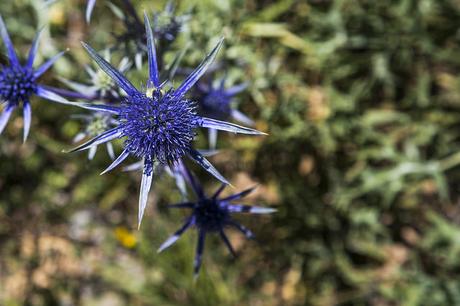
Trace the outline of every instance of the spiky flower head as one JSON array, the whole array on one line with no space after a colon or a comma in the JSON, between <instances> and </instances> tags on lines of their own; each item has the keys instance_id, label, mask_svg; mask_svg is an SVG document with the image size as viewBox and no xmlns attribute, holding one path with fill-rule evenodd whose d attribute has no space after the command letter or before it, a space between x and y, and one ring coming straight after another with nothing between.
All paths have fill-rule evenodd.
<instances>
[{"instance_id":1,"label":"spiky flower head","mask_svg":"<svg viewBox=\"0 0 460 306\"><path fill-rule=\"evenodd\" d=\"M117 126L104 132L87 142L72 150L76 151L88 149L99 144L108 142L116 138L125 138L124 149L120 155L104 172L109 171L117 166L129 156L134 156L141 159L144 163L139 202L139 226L144 212L152 182L154 165L157 163L163 165L174 165L186 156L190 158L224 183L228 184L227 180L218 172L206 158L192 147L192 142L195 137L195 130L199 127L218 129L231 132L257 135L264 134L258 131L233 124L196 115L194 103L187 99L185 95L205 72L216 55L222 44L222 39L198 67L176 88L166 88L167 82L160 82L157 60L152 28L146 13L144 19L147 36L149 77L146 83L145 91L138 90L122 73L112 66L92 48L83 42L84 47L101 68L109 75L126 94L122 100L120 106L100 105L98 107L116 115Z\"/></svg>"},{"instance_id":2,"label":"spiky flower head","mask_svg":"<svg viewBox=\"0 0 460 306\"><path fill-rule=\"evenodd\" d=\"M238 204L233 204L232 201L239 200L254 190L255 186L238 193L220 199L219 196L224 189L226 185L222 184L220 188L210 197L206 196L201 186L191 173L187 171L187 179L195 193L197 200L194 202L188 202L171 205L169 207L191 209L192 211L190 215L186 220L182 227L178 230L163 243L157 251L161 252L176 242L187 229L194 226L198 232L198 240L194 264L194 275L198 275L201 264L205 241L205 238L208 233L218 233L232 255L237 256L224 230L229 227L234 228L241 232L248 238L253 238L252 232L240 224L232 218L232 213L241 213L264 214L276 212L276 209L263 207Z\"/></svg>"},{"instance_id":3,"label":"spiky flower head","mask_svg":"<svg viewBox=\"0 0 460 306\"><path fill-rule=\"evenodd\" d=\"M29 98L30 95L36 92L37 86L35 82L32 69L28 69L27 67L17 66L19 67L12 66L10 67L4 67L2 71L0 71L0 96L3 101L9 101L17 105L19 102Z\"/></svg>"},{"instance_id":4,"label":"spiky flower head","mask_svg":"<svg viewBox=\"0 0 460 306\"><path fill-rule=\"evenodd\" d=\"M3 111L0 116L0 135L6 126L13 111L17 108L23 106L24 127L23 140L25 142L29 133L31 122L31 97L35 95L51 101L65 104L66 100L59 96L56 89L48 86L40 85L38 82L39 77L45 73L54 63L58 59L65 53L62 51L47 61L38 68L34 68L33 65L38 48L38 43L41 31L37 33L33 42L25 64L21 64L15 51L2 17L0 15L0 35L6 48L9 65L4 66L0 66L0 103L4 105Z\"/></svg>"},{"instance_id":5,"label":"spiky flower head","mask_svg":"<svg viewBox=\"0 0 460 306\"><path fill-rule=\"evenodd\" d=\"M199 123L200 118L196 115L194 103L185 99L177 99L174 95L174 91L171 89L164 93L159 90L154 90L151 95L143 94L125 98L122 102L122 107L120 115L121 126L124 136L128 136L125 142L125 148L134 156L157 162L164 165L172 165L187 154L192 148L191 143L195 137L195 130Z\"/></svg>"}]
</instances>

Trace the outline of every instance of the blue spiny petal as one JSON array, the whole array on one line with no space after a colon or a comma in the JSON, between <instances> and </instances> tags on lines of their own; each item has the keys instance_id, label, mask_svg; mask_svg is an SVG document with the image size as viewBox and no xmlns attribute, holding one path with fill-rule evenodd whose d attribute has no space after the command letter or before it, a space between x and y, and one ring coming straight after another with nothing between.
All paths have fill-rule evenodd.
<instances>
[{"instance_id":1,"label":"blue spiny petal","mask_svg":"<svg viewBox=\"0 0 460 306\"><path fill-rule=\"evenodd\" d=\"M144 13L144 19L145 27L147 35L147 48L149 68L149 81L154 84L154 86L158 88L160 84L158 68L157 59L153 34L149 19L146 13Z\"/></svg>"},{"instance_id":2,"label":"blue spiny petal","mask_svg":"<svg viewBox=\"0 0 460 306\"><path fill-rule=\"evenodd\" d=\"M189 218L188 219L182 227L178 230L162 244L159 248L157 252L159 253L161 252L176 242L185 231L192 225L194 221L194 217L193 216Z\"/></svg>"},{"instance_id":3,"label":"blue spiny petal","mask_svg":"<svg viewBox=\"0 0 460 306\"><path fill-rule=\"evenodd\" d=\"M223 229L222 228L219 232L220 235L222 240L223 240L228 249L231 254L235 257L237 256L236 253L233 248L230 242Z\"/></svg>"},{"instance_id":4,"label":"blue spiny petal","mask_svg":"<svg viewBox=\"0 0 460 306\"><path fill-rule=\"evenodd\" d=\"M213 195L212 197L213 199L217 199L217 198L221 193L227 186L226 184L221 184L221 185L216 191Z\"/></svg>"},{"instance_id":5,"label":"blue spiny petal","mask_svg":"<svg viewBox=\"0 0 460 306\"><path fill-rule=\"evenodd\" d=\"M202 118L200 122L200 126L207 128L219 130L236 133L254 135L267 135L267 134L254 129L241 126L231 123L214 119L203 117Z\"/></svg>"},{"instance_id":6,"label":"blue spiny petal","mask_svg":"<svg viewBox=\"0 0 460 306\"><path fill-rule=\"evenodd\" d=\"M144 214L148 199L148 194L150 190L152 183L153 177L153 173L148 173L144 170L142 177L140 192L139 201L138 222L138 228L139 230L142 220Z\"/></svg>"},{"instance_id":7,"label":"blue spiny petal","mask_svg":"<svg viewBox=\"0 0 460 306\"><path fill-rule=\"evenodd\" d=\"M231 185L230 184L217 170L211 163L198 152L192 149L189 153L189 157L208 172L220 181L225 184Z\"/></svg>"},{"instance_id":8,"label":"blue spiny petal","mask_svg":"<svg viewBox=\"0 0 460 306\"><path fill-rule=\"evenodd\" d=\"M248 205L230 204L228 207L229 212L234 213L245 213L260 214L264 214L273 213L277 210L272 208L266 207L252 206Z\"/></svg>"},{"instance_id":9,"label":"blue spiny petal","mask_svg":"<svg viewBox=\"0 0 460 306\"><path fill-rule=\"evenodd\" d=\"M184 96L190 89L200 78L206 71L214 59L217 54L223 43L223 38L221 38L217 45L214 48L206 57L201 63L184 81L176 90L175 93L176 98L180 98Z\"/></svg>"},{"instance_id":10,"label":"blue spiny petal","mask_svg":"<svg viewBox=\"0 0 460 306\"><path fill-rule=\"evenodd\" d=\"M23 142L25 143L27 139L30 130L31 122L31 117L32 113L31 106L30 102L27 100L25 100L23 104L23 120L24 124L23 131Z\"/></svg>"},{"instance_id":11,"label":"blue spiny petal","mask_svg":"<svg viewBox=\"0 0 460 306\"><path fill-rule=\"evenodd\" d=\"M110 171L116 167L122 162L129 156L129 151L125 149L120 155L117 159L115 159L109 167L100 174L102 175Z\"/></svg>"},{"instance_id":12,"label":"blue spiny petal","mask_svg":"<svg viewBox=\"0 0 460 306\"><path fill-rule=\"evenodd\" d=\"M16 107L15 105L11 104L8 103L0 116L0 134L2 133L7 124L12 113Z\"/></svg>"},{"instance_id":13,"label":"blue spiny petal","mask_svg":"<svg viewBox=\"0 0 460 306\"><path fill-rule=\"evenodd\" d=\"M39 77L49 69L60 57L64 55L66 51L61 51L63 52L60 52L47 61L38 68L36 69L34 73L34 77L37 78Z\"/></svg>"},{"instance_id":14,"label":"blue spiny petal","mask_svg":"<svg viewBox=\"0 0 460 306\"><path fill-rule=\"evenodd\" d=\"M253 191L257 188L257 185L254 186L244 190L243 191L221 199L223 201L229 202L230 201L243 198L244 197Z\"/></svg>"},{"instance_id":15,"label":"blue spiny petal","mask_svg":"<svg viewBox=\"0 0 460 306\"><path fill-rule=\"evenodd\" d=\"M194 277L196 278L198 275L201 265L203 252L205 241L206 233L205 231L200 229L198 235L198 240L195 257L194 264Z\"/></svg>"},{"instance_id":16,"label":"blue spiny petal","mask_svg":"<svg viewBox=\"0 0 460 306\"><path fill-rule=\"evenodd\" d=\"M30 49L28 57L27 64L26 64L28 68L32 68L37 53L39 40L42 32L42 30L39 30L35 36Z\"/></svg>"},{"instance_id":17,"label":"blue spiny petal","mask_svg":"<svg viewBox=\"0 0 460 306\"><path fill-rule=\"evenodd\" d=\"M103 70L125 91L129 95L134 95L138 93L137 89L135 87L129 80L125 78L126 77L103 58L90 46L83 42L82 43L83 47L86 49L89 54L96 62L100 67Z\"/></svg>"},{"instance_id":18,"label":"blue spiny petal","mask_svg":"<svg viewBox=\"0 0 460 306\"><path fill-rule=\"evenodd\" d=\"M68 153L85 150L103 143L105 143L122 136L122 133L118 127L108 130L96 137L73 149L66 151Z\"/></svg>"},{"instance_id":19,"label":"blue spiny petal","mask_svg":"<svg viewBox=\"0 0 460 306\"><path fill-rule=\"evenodd\" d=\"M20 64L12 43L2 17L0 16L0 35L6 47L9 60L12 66L19 66Z\"/></svg>"},{"instance_id":20,"label":"blue spiny petal","mask_svg":"<svg viewBox=\"0 0 460 306\"><path fill-rule=\"evenodd\" d=\"M92 12L94 8L96 1L97 0L88 0L88 1L85 14L86 22L89 23L91 19Z\"/></svg>"},{"instance_id":21,"label":"blue spiny petal","mask_svg":"<svg viewBox=\"0 0 460 306\"><path fill-rule=\"evenodd\" d=\"M247 88L248 84L246 83L242 83L229 88L225 90L225 94L229 96L233 96L243 91Z\"/></svg>"}]
</instances>

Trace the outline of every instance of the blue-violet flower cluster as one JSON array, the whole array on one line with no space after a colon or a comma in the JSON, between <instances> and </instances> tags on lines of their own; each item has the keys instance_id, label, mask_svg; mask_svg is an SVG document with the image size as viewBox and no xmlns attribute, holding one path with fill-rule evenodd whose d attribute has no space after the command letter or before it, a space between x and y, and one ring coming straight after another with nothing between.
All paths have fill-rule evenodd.
<instances>
[{"instance_id":1,"label":"blue-violet flower cluster","mask_svg":"<svg viewBox=\"0 0 460 306\"><path fill-rule=\"evenodd\" d=\"M0 118L0 135L5 128L13 111L22 106L24 122L23 141L27 139L31 123L31 97L36 96L61 104L75 106L93 111L92 113L71 116L84 121L85 128L75 136L74 143L92 138L68 152L88 150L88 158L92 160L99 145L105 144L112 162L101 174L112 170L131 156L139 161L128 166L124 170L142 170L138 214L138 225L140 228L154 176L165 170L173 176L184 199L188 197L186 184L190 185L197 199L193 202L189 201L169 206L179 208L187 208L192 211L182 227L160 246L159 253L172 245L189 227L195 227L199 233L194 264L194 272L197 277L201 265L206 235L217 232L231 253L236 254L225 232L226 228L233 227L249 238L254 237L251 232L232 218L233 213L265 214L274 212L274 209L233 203L251 192L254 187L226 197L218 197L229 183L205 157L216 153L217 131L256 135L262 135L266 133L225 121L232 119L252 127L253 121L232 107L232 98L246 88L245 83L226 88L224 77L216 87L212 82L198 82L211 65L223 43L222 38L199 65L187 75L179 86L172 86L172 79L178 68L181 57L185 54L185 49L177 55L166 70L162 56L170 43L176 38L188 16L174 16L174 5L170 1L163 12L154 15L154 29L146 13L142 24L130 0L122 0L125 10L122 14L127 32L118 37L126 44L134 43L136 47L134 61L138 67L142 65L142 57L146 52L148 61L148 78L139 89L123 74L130 68L130 61L124 56L117 69L110 64L110 53L108 49L103 57L85 42L81 44L103 72L86 67L91 80L85 84L57 77L73 90L41 85L38 80L65 52L60 52L37 68L33 67L41 31L35 36L26 61L22 65L16 53L3 20L0 15L0 35L6 49L8 64L0 67L0 103L4 106ZM206 196L203 189L184 162L186 157L196 163L221 182L221 187L210 197ZM205 128L209 131L211 151L201 151L193 147L198 128ZM112 143L115 139L123 139L122 152L116 157ZM97 0L87 0L86 19L88 23ZM85 102L71 102L66 99L77 99Z\"/></svg>"},{"instance_id":2,"label":"blue-violet flower cluster","mask_svg":"<svg viewBox=\"0 0 460 306\"><path fill-rule=\"evenodd\" d=\"M253 238L252 232L232 218L230 214L237 213L266 214L275 212L275 209L257 206L252 206L234 203L236 204L231 203L232 201L239 200L254 190L255 186L238 193L222 198L218 197L227 185L223 184L211 197L206 196L201 185L199 184L191 173L187 171L187 180L190 184L197 198L196 202L187 202L171 205L168 207L192 209L192 212L181 227L159 247L158 252L161 252L176 242L187 229L191 227L196 227L198 234L198 239L194 263L194 273L197 277L201 265L206 235L210 233L218 233L232 255L237 256L225 232L225 228L230 227L234 228L241 232L248 238Z\"/></svg>"},{"instance_id":3,"label":"blue-violet flower cluster","mask_svg":"<svg viewBox=\"0 0 460 306\"><path fill-rule=\"evenodd\" d=\"M15 51L2 17L0 15L0 35L6 48L9 65L5 66L0 66L0 103L5 105L0 116L0 135L6 126L13 111L22 105L23 111L24 126L23 133L23 141L26 141L30 130L32 110L31 103L31 97L35 95L50 101L67 104L65 99L58 95L55 88L39 84L38 80L65 52L61 52L56 55L37 68L32 67L37 53L39 40L41 31L37 33L30 49L27 60L25 64L21 64Z\"/></svg>"},{"instance_id":4,"label":"blue-violet flower cluster","mask_svg":"<svg viewBox=\"0 0 460 306\"><path fill-rule=\"evenodd\" d=\"M205 157L192 147L192 142L195 137L197 128L201 127L238 133L261 135L265 133L248 128L198 115L196 111L196 105L184 96L194 85L204 73L216 55L222 44L222 39L196 69L176 88L165 88L168 82L160 82L157 60L152 28L148 18L145 13L144 20L147 37L149 76L143 91L138 90L124 75L111 65L91 47L83 42L83 45L90 55L126 94L119 106L109 105L99 107L105 111L116 115L117 125L71 151L84 150L117 138L125 138L124 149L118 157L104 172L110 171L117 166L129 156L134 156L142 160L144 165L140 191L139 208L139 227L147 202L148 194L152 184L154 164L158 164L172 166L187 156L225 184L229 183L212 165Z\"/></svg>"}]
</instances>

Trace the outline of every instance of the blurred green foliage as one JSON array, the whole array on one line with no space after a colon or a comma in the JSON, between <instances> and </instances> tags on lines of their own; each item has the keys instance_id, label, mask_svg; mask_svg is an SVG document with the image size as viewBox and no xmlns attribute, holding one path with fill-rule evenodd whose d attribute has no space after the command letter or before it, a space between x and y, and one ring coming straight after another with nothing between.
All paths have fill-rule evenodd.
<instances>
[{"instance_id":1,"label":"blurred green foliage","mask_svg":"<svg viewBox=\"0 0 460 306\"><path fill-rule=\"evenodd\" d=\"M220 134L219 146L223 151L212 160L239 190L254 182L261 182L258 194L247 201L276 206L280 211L271 218L241 217L241 222L255 231L257 240L246 242L236 232L230 236L241 256L233 261L217 238L207 241L204 270L194 283L191 269L196 235L188 233L165 254L156 254L157 246L180 224L183 214L165 210L165 204L181 200L170 178L157 180L141 232L135 231L139 175L116 172L99 177L109 160L100 152L92 163L87 161L85 154L63 154L80 126L68 116L79 111L39 100L33 102L34 117L30 140L23 146L20 141L22 118L16 116L0 139L0 300L2 305L409 305L460 305L460 213L459 204L460 124L460 2L455 0L279 0L193 0L179 2L179 12L191 11L192 17L167 58L188 47L182 65L193 68L223 34L227 42L218 59L225 61L230 81L250 81L249 89L239 97L239 108L256 120L258 128L271 134L263 139ZM114 42L111 33L123 28L103 1L97 1L91 25L85 25L83 16L85 1L61 0L46 8L40 0L1 1L0 9L18 50L24 55L38 26L47 25L40 52L45 58L69 46L71 52L53 68L54 73L80 82L86 75L80 67L90 61L78 43L83 39L100 50ZM164 1L134 1L139 11L163 9ZM194 167L210 191L216 187L216 181ZM129 75L139 86L146 71L134 71ZM50 72L42 78L44 83L60 85ZM206 147L206 135L200 135L198 147Z\"/></svg>"}]
</instances>

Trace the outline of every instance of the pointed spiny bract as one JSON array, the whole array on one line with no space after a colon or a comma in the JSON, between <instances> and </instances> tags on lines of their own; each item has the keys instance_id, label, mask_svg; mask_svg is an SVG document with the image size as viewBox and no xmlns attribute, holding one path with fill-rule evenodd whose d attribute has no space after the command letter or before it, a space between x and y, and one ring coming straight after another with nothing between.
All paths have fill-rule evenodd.
<instances>
[{"instance_id":1,"label":"pointed spiny bract","mask_svg":"<svg viewBox=\"0 0 460 306\"><path fill-rule=\"evenodd\" d=\"M85 150L116 138L125 138L123 155L127 152L131 155L143 160L143 176L140 193L139 210L139 225L145 210L152 181L153 170L156 164L172 166L178 163L186 155L224 183L228 184L227 180L206 160L202 154L192 148L192 142L195 137L195 130L199 127L213 126L212 128L238 133L253 134L263 134L263 133L247 128L199 116L196 113L194 103L184 97L187 92L201 77L214 59L224 40L221 40L202 62L183 82L179 87L165 90L158 79L157 62L155 50L155 41L150 27L147 15L145 15L145 24L148 37L148 47L153 50L148 51L150 72L145 85L147 90L143 92L139 91L124 75L110 64L91 47L83 42L84 47L95 61L114 81L126 94L122 99L120 106L110 108L117 113L117 127L105 132L71 151ZM116 163L111 169L120 163Z\"/></svg>"},{"instance_id":2,"label":"pointed spiny bract","mask_svg":"<svg viewBox=\"0 0 460 306\"><path fill-rule=\"evenodd\" d=\"M32 44L27 60L26 64L21 64L15 51L6 27L0 15L0 32L1 38L6 48L9 65L4 66L0 66L0 103L5 104L0 119L0 134L2 133L8 122L13 110L23 105L24 126L23 141L25 142L29 133L31 122L31 109L30 100L31 96L36 95L53 102L64 103L66 100L59 96L54 88L38 84L38 78L50 68L54 63L58 59L64 54L62 52L56 55L36 69L32 68L38 47L38 43L40 31L37 34Z\"/></svg>"},{"instance_id":3,"label":"pointed spiny bract","mask_svg":"<svg viewBox=\"0 0 460 306\"><path fill-rule=\"evenodd\" d=\"M89 77L85 85L84 84L68 80L64 78L60 78L58 79L74 91L70 91L63 89L59 89L61 95L69 98L96 101L105 101L108 103L112 103L115 101L119 101L122 94L121 90L109 76L94 63L95 67L85 66L85 70ZM119 62L118 69L121 73L126 73L131 66L130 61L125 57ZM111 61L111 54L109 50L105 50L103 58L110 63Z\"/></svg>"},{"instance_id":4,"label":"pointed spiny bract","mask_svg":"<svg viewBox=\"0 0 460 306\"><path fill-rule=\"evenodd\" d=\"M121 90L107 74L97 66L94 68L86 65L85 69L89 77L89 85L79 83L67 80L63 78L58 78L75 92L62 89L58 89L60 94L67 97L93 101L99 100L103 100L110 104L120 101L121 97ZM102 133L108 129L115 127L118 123L113 117L113 113L97 111L88 115L75 115L70 117L83 120L84 126L84 130L78 133L74 138L74 142L79 142L86 138L94 137ZM128 58L123 58L120 62L118 68L120 72L124 73L129 69L130 65ZM111 142L106 142L106 148L107 152L113 161L115 157L113 146ZM89 149L88 155L88 159L92 160L98 147L94 146ZM109 50L105 50L104 55L104 59L110 63L111 55ZM114 163L110 167L105 170L102 174L109 171L118 165ZM119 107L115 106L118 114ZM120 157L116 160L121 162Z\"/></svg>"},{"instance_id":5,"label":"pointed spiny bract","mask_svg":"<svg viewBox=\"0 0 460 306\"><path fill-rule=\"evenodd\" d=\"M88 23L90 22L93 10L96 3L96 0L88 0L87 3L87 5L85 15L86 22Z\"/></svg>"},{"instance_id":6,"label":"pointed spiny bract","mask_svg":"<svg viewBox=\"0 0 460 306\"><path fill-rule=\"evenodd\" d=\"M96 112L86 115L75 115L71 117L82 120L84 125L84 131L80 132L74 137L73 142L76 143L81 141L86 138L94 137L102 133L107 130L116 126L117 122L113 118L113 114L106 112ZM107 152L112 160L115 158L113 148L112 142L107 142L106 145ZM93 146L89 151L88 155L88 159L92 160L97 150L97 146Z\"/></svg>"},{"instance_id":7,"label":"pointed spiny bract","mask_svg":"<svg viewBox=\"0 0 460 306\"><path fill-rule=\"evenodd\" d=\"M222 120L227 120L232 119L240 122L246 125L252 126L254 123L251 119L236 109L232 107L232 101L234 96L242 91L247 87L246 83L239 84L227 89L225 86L225 78L222 78L216 87L212 79L207 82L199 82L194 93L194 97L198 102L198 106L199 114L213 119ZM217 136L218 134L217 129L210 127L208 136L210 149L215 149L217 144Z\"/></svg>"},{"instance_id":8,"label":"pointed spiny bract","mask_svg":"<svg viewBox=\"0 0 460 306\"><path fill-rule=\"evenodd\" d=\"M253 234L247 229L231 218L231 213L242 213L263 214L272 213L276 211L275 209L263 207L235 204L230 203L227 199L240 199L255 188L248 189L240 193L235 194L225 198L217 198L226 186L222 185L211 197L204 196L201 186L189 171L186 177L197 197L196 202L189 202L170 205L170 207L192 209L192 213L187 219L183 226L165 241L157 251L161 252L176 242L187 229L192 226L196 227L199 234L197 249L194 265L194 273L196 277L200 269L205 237L209 233L218 233L231 254L235 256L235 252L225 233L224 229L228 227L232 227L243 233L248 238L252 238Z\"/></svg>"}]
</instances>

